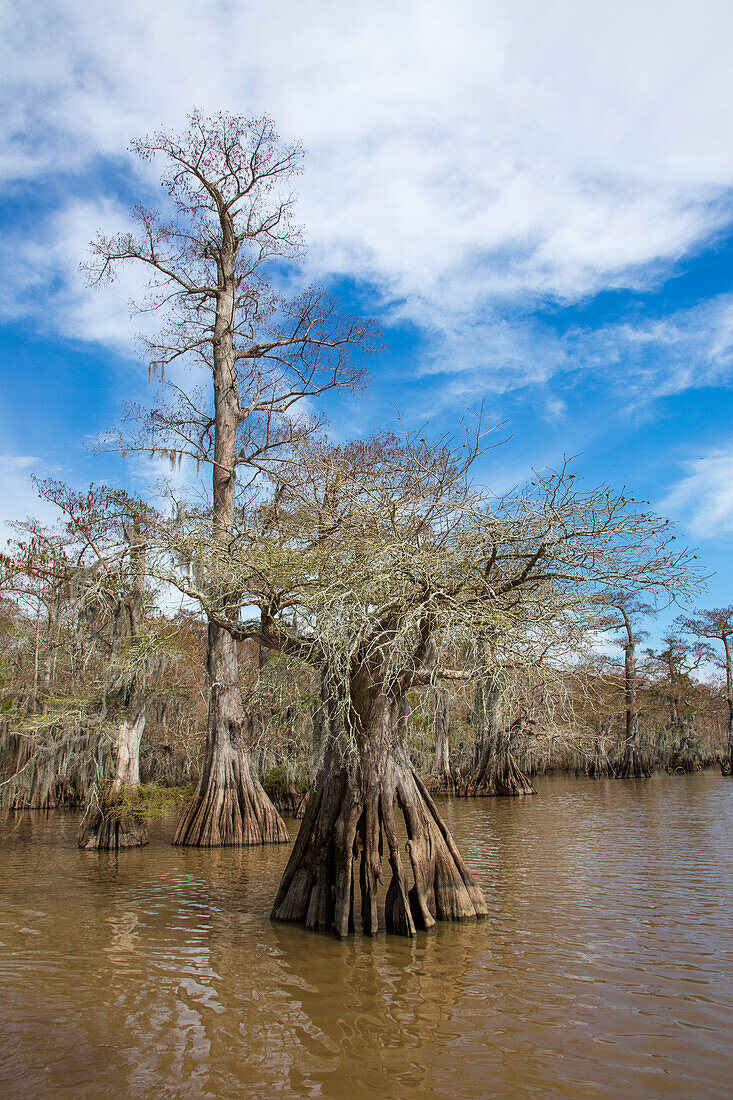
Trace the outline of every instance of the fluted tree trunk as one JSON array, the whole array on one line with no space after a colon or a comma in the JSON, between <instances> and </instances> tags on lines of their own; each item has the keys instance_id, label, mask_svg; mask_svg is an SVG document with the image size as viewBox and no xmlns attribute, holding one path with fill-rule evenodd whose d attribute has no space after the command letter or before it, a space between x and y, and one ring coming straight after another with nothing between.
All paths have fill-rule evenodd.
<instances>
[{"instance_id":1,"label":"fluted tree trunk","mask_svg":"<svg viewBox=\"0 0 733 1100\"><path fill-rule=\"evenodd\" d=\"M247 846L288 841L288 833L283 821L259 782L252 763L250 747L250 721L243 708L239 682L236 642L226 630L209 623L208 669L210 682L209 718L204 763L198 792L188 807L176 831L173 844L204 847Z\"/></svg>"},{"instance_id":2,"label":"fluted tree trunk","mask_svg":"<svg viewBox=\"0 0 733 1100\"><path fill-rule=\"evenodd\" d=\"M119 722L114 749L115 775L110 788L97 793L93 801L87 808L80 826L78 842L80 848L106 850L145 846L148 842L147 820L141 807L135 805L134 798L140 783L140 747L146 720L146 702L144 694L135 694L125 709L124 717Z\"/></svg>"},{"instance_id":3,"label":"fluted tree trunk","mask_svg":"<svg viewBox=\"0 0 733 1100\"><path fill-rule=\"evenodd\" d=\"M148 843L147 821L143 808L134 802L140 785L140 748L146 722L146 673L122 673L122 681L114 694L114 707L119 716L113 751L115 774L110 788L95 789L93 800L87 807L80 825L78 843L81 848L106 850L144 846ZM127 597L118 602L113 621L113 657L117 652L119 635L126 634L133 647L139 637L141 624L140 619L145 593L146 567L146 544L141 531L139 516L134 516L125 535L129 544L131 584Z\"/></svg>"},{"instance_id":4,"label":"fluted tree trunk","mask_svg":"<svg viewBox=\"0 0 733 1100\"><path fill-rule=\"evenodd\" d=\"M585 774L592 778L602 778L612 775L613 770L608 756L607 741L610 725L610 719L597 719L596 724L593 748L593 754L586 766Z\"/></svg>"},{"instance_id":5,"label":"fluted tree trunk","mask_svg":"<svg viewBox=\"0 0 733 1100\"><path fill-rule=\"evenodd\" d=\"M434 789L451 791L455 782L450 762L450 696L445 690L435 689L433 693L433 703L435 742L435 753L430 776Z\"/></svg>"},{"instance_id":6,"label":"fluted tree trunk","mask_svg":"<svg viewBox=\"0 0 733 1100\"><path fill-rule=\"evenodd\" d=\"M668 665L668 672L670 684L669 711L669 729L671 741L667 770L676 773L690 773L695 767L694 750L692 746L692 731L690 718L681 711L681 701L677 691L678 672L670 658Z\"/></svg>"},{"instance_id":7,"label":"fluted tree trunk","mask_svg":"<svg viewBox=\"0 0 733 1100\"><path fill-rule=\"evenodd\" d=\"M520 718L510 723L504 713L501 674L493 669L487 676L481 678L476 685L475 706L476 721L479 731L477 742L475 768L461 792L468 796L522 796L536 793L534 787L518 766L511 750L512 733L520 726Z\"/></svg>"},{"instance_id":8,"label":"fluted tree trunk","mask_svg":"<svg viewBox=\"0 0 733 1100\"><path fill-rule=\"evenodd\" d=\"M733 776L733 662L730 644L730 634L724 631L720 635L723 642L725 655L726 687L726 696L728 713L726 753L721 762L721 770L723 775Z\"/></svg>"},{"instance_id":9,"label":"fluted tree trunk","mask_svg":"<svg viewBox=\"0 0 733 1100\"><path fill-rule=\"evenodd\" d=\"M351 720L356 741L355 752L349 752L349 737L339 726L338 713L334 707L324 760L312 789L304 817L272 911L273 920L301 923L313 931L332 931L341 939L356 928L356 894L360 895L361 932L375 936L380 928L379 888L383 883L382 859L384 848L391 874L384 899L384 928L389 932L412 936L420 929L430 929L439 920L468 920L488 915L484 896L463 862L433 800L410 762L406 737L406 698L369 685L369 677L356 675L351 692ZM406 864L401 855L396 810L402 814L407 835Z\"/></svg>"},{"instance_id":10,"label":"fluted tree trunk","mask_svg":"<svg viewBox=\"0 0 733 1100\"><path fill-rule=\"evenodd\" d=\"M688 774L698 769L701 763L700 756L695 743L694 726L694 715L681 715L678 710L674 727L674 745L669 770L676 773Z\"/></svg>"}]
</instances>

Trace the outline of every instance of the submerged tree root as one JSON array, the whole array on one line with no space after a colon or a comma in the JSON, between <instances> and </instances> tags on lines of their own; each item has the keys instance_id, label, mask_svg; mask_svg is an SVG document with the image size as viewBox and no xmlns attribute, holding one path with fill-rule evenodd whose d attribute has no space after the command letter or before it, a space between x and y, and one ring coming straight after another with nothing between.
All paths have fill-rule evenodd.
<instances>
[{"instance_id":1,"label":"submerged tree root","mask_svg":"<svg viewBox=\"0 0 733 1100\"><path fill-rule=\"evenodd\" d=\"M584 771L579 773L584 775L589 778L607 778L613 775L613 768L606 758L597 756L588 762Z\"/></svg>"},{"instance_id":2,"label":"submerged tree root","mask_svg":"<svg viewBox=\"0 0 733 1100\"><path fill-rule=\"evenodd\" d=\"M280 813L288 813L295 818L300 819L304 816L309 794L308 790L300 790L292 783L286 791L270 794L269 796L273 804Z\"/></svg>"},{"instance_id":3,"label":"submerged tree root","mask_svg":"<svg viewBox=\"0 0 733 1100\"><path fill-rule=\"evenodd\" d=\"M291 779L283 767L276 767L271 769L262 776L262 786L269 799L280 813L288 813L297 818L303 818L311 786L305 781L299 778Z\"/></svg>"},{"instance_id":4,"label":"submerged tree root","mask_svg":"<svg viewBox=\"0 0 733 1100\"><path fill-rule=\"evenodd\" d=\"M431 929L438 920L470 920L488 915L484 896L465 865L424 784L406 761L389 761L379 774L357 780L331 758L323 767L310 796L304 817L270 917L274 920L304 924L310 931L333 932L340 939L355 929L356 866L358 862L362 930L365 935L376 935L379 929L378 888L383 881L382 866L383 844L386 839L391 878L385 897L384 920L386 931L414 937L418 929ZM405 850L412 880L411 884L398 842L394 800L402 811L408 836Z\"/></svg>"}]
</instances>

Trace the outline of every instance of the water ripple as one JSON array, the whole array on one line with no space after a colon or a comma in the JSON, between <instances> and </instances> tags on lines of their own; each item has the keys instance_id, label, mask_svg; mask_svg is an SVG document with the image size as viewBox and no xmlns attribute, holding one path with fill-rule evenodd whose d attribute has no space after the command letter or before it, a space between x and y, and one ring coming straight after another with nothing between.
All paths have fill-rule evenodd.
<instances>
[{"instance_id":1,"label":"water ripple","mask_svg":"<svg viewBox=\"0 0 733 1100\"><path fill-rule=\"evenodd\" d=\"M468 926L443 926L411 943L392 937L341 942L268 922L269 909L290 847L196 852L170 847L171 823L156 825L149 848L117 855L79 852L75 846L76 815L59 813L18 816L0 825L0 1095L11 1097L229 1097L233 1096L348 1097L373 1094L388 1098L731 1096L727 1046L733 1023L733 852L733 786L713 774L636 783L548 780L533 800L446 800L441 805L458 844L488 895L489 920Z\"/></svg>"}]
</instances>

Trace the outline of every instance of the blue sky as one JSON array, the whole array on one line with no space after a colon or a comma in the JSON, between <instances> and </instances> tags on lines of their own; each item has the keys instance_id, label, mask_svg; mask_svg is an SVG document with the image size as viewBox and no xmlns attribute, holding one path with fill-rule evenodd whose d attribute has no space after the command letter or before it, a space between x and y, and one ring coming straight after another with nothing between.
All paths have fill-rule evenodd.
<instances>
[{"instance_id":1,"label":"blue sky","mask_svg":"<svg viewBox=\"0 0 733 1100\"><path fill-rule=\"evenodd\" d=\"M371 3L160 0L156 3L38 2L5 4L0 17L3 82L0 124L0 522L40 510L28 475L58 476L79 487L104 479L142 489L152 471L87 449L96 434L118 423L125 401L146 396L147 367L136 358L127 301L139 291L133 274L101 294L86 289L77 267L96 228L122 229L132 201L156 201L155 172L127 155L128 141L159 126L180 127L191 108L272 115L286 139L303 139L309 158L297 190L310 248L304 278L326 282L352 307L380 318L388 346L364 395L330 403L333 432L344 437L392 425L399 407L407 424L444 432L479 404L509 439L486 460L481 475L500 491L522 482L532 470L577 454L576 468L588 481L623 486L674 519L713 576L706 606L733 603L729 560L733 535L733 111L733 75L729 61L733 11L728 3L620 2L377 2Z\"/></svg>"}]
</instances>

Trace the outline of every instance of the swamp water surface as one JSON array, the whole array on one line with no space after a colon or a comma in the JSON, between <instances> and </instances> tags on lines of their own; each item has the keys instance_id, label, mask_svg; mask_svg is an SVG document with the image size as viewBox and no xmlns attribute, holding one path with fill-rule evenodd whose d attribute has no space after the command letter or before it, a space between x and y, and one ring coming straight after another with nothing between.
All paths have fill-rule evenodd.
<instances>
[{"instance_id":1,"label":"swamp water surface","mask_svg":"<svg viewBox=\"0 0 733 1100\"><path fill-rule=\"evenodd\" d=\"M640 781L591 781L560 778L541 781L536 799L444 800L441 808L465 858L486 891L491 918L469 926L446 926L410 942L392 936L342 942L269 922L268 914L290 847L196 851L171 848L173 821L154 825L150 847L118 854L79 852L75 846L77 813L19 814L0 823L0 1094L3 1098L270 1097L482 1098L489 1097L733 1097L733 781L711 773Z\"/></svg>"}]
</instances>

